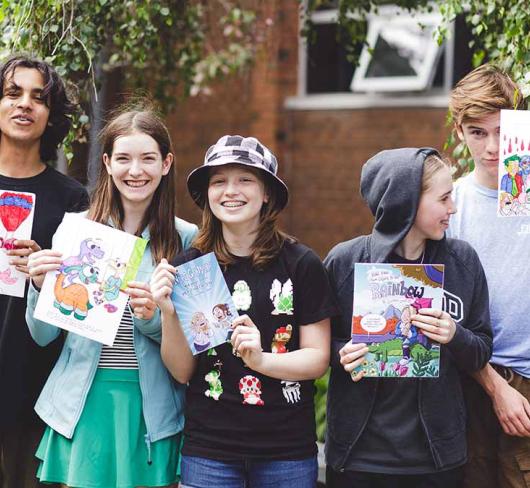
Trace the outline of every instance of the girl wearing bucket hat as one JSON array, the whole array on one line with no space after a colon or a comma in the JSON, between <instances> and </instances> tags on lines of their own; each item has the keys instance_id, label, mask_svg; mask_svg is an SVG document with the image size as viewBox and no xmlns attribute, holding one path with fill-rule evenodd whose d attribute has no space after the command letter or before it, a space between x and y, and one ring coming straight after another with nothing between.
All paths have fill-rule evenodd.
<instances>
[{"instance_id":1,"label":"girl wearing bucket hat","mask_svg":"<svg viewBox=\"0 0 530 488\"><path fill-rule=\"evenodd\" d=\"M404 148L379 152L363 166L361 176L361 193L376 219L372 233L339 244L331 250L325 261L341 307L341 314L332 320L331 370L327 402L326 479L328 488L456 488L460 486L463 465L466 461L466 416L460 374L480 370L488 361L492 351L492 333L490 328L487 283L479 258L467 242L444 238L449 220L456 210L451 196L452 184L450 168L433 148ZM395 328L394 335L404 337L403 358L394 363L389 355L380 367L397 378L364 378L363 363L369 348L367 344L352 343L352 305L355 263L444 264L444 310L430 308L429 299L418 297L403 311ZM441 344L438 378L399 378L415 366L411 363L412 338L420 333Z\"/></svg>"},{"instance_id":2,"label":"girl wearing bucket hat","mask_svg":"<svg viewBox=\"0 0 530 488\"><path fill-rule=\"evenodd\" d=\"M225 279L241 315L232 322L231 342L194 357L190 352L170 298L175 269L164 260L156 269L151 282L152 293L161 310L163 327L162 356L169 370L180 383L189 382L186 401L186 420L183 450L182 484L191 487L286 487L313 488L316 484L317 470L312 380L326 372L329 356L329 318L336 312L326 273L319 259L312 251L278 230L277 218L288 199L288 187L277 177L277 161L273 154L254 137L224 136L207 151L203 166L193 171L188 178L188 188L193 199L203 210L203 226L190 251L180 255L172 265L178 265L213 250L222 267Z\"/></svg>"}]
</instances>

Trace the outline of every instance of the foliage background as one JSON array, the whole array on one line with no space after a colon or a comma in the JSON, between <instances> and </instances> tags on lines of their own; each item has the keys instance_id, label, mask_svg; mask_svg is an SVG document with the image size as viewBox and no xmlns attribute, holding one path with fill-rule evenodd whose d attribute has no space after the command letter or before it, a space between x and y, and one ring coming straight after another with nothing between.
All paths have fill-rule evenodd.
<instances>
[{"instance_id":1,"label":"foliage background","mask_svg":"<svg viewBox=\"0 0 530 488\"><path fill-rule=\"evenodd\" d=\"M49 61L68 83L82 109L74 118L74 127L65 146L67 160L73 157L73 142L84 143L89 137L91 122L97 124L107 101L100 99L110 75L117 72L121 88L131 90L141 88L149 91L165 112L172 107L177 98L209 92L209 82L243 69L251 63L267 23L257 24L254 8L259 1L245 1L246 8L241 7L238 2L226 0L211 1L161 0L156 1L106 0L2 0L0 4L0 58L4 58L13 52L25 52Z\"/></svg>"}]
</instances>

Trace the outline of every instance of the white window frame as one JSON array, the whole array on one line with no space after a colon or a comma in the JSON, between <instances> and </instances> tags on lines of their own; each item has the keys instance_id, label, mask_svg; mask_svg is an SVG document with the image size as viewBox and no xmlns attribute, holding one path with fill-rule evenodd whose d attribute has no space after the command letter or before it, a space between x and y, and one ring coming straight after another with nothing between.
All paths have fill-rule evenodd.
<instances>
[{"instance_id":1,"label":"white window frame","mask_svg":"<svg viewBox=\"0 0 530 488\"><path fill-rule=\"evenodd\" d=\"M298 51L298 68L297 95L288 97L285 102L285 108L293 110L319 110L356 109L386 107L425 107L446 108L449 100L449 93L452 87L454 52L454 22L448 26L448 34L443 48L445 53L444 78L442 89L434 90L428 90L422 93L411 94L406 92L400 93L362 93L342 92L315 94L308 94L306 89L307 71L307 41L305 37L299 36ZM314 25L336 23L338 19L338 11L334 9L312 12L311 19ZM303 26L304 19L300 18L300 31Z\"/></svg>"},{"instance_id":2,"label":"white window frame","mask_svg":"<svg viewBox=\"0 0 530 488\"><path fill-rule=\"evenodd\" d=\"M353 92L361 91L370 92L387 92L420 91L428 89L432 83L440 55L443 47L438 44L435 38L429 39L425 57L417 75L407 76L368 77L367 72L373 57L369 50L375 47L381 32L387 26L411 26L415 28L428 27L435 29L442 23L442 16L438 13L425 13L413 15L404 10L389 6L379 7L378 14L369 16L368 23L367 43L362 50L359 61L359 65L355 71L350 87Z\"/></svg>"}]
</instances>

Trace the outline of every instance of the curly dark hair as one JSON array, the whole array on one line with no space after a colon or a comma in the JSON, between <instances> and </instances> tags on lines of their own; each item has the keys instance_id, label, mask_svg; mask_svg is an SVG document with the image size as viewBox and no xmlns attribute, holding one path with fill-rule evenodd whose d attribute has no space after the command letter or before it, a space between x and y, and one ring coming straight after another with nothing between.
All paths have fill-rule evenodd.
<instances>
[{"instance_id":1,"label":"curly dark hair","mask_svg":"<svg viewBox=\"0 0 530 488\"><path fill-rule=\"evenodd\" d=\"M44 82L43 97L46 101L46 105L50 110L48 123L40 141L40 157L42 161L52 161L57 159L57 149L68 133L71 127L71 116L74 112L75 108L75 104L70 101L65 89L65 85L53 67L44 61L22 54L12 56L5 61L0 68L0 97L4 96L4 87L5 83L13 74L17 67L28 68L37 70L42 75Z\"/></svg>"}]
</instances>

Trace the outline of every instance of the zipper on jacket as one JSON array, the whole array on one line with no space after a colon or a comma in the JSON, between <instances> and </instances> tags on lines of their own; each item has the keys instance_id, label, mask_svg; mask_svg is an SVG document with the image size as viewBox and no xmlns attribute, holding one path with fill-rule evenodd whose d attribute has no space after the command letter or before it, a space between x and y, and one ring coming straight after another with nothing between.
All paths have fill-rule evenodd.
<instances>
[{"instance_id":1,"label":"zipper on jacket","mask_svg":"<svg viewBox=\"0 0 530 488\"><path fill-rule=\"evenodd\" d=\"M146 407L144 389L142 388L143 384L142 375L142 362L137 352L136 345L137 333L137 329L134 323L134 317L133 320L133 345L135 353L138 363L138 367L139 385L141 393L142 401L142 416L144 420L146 427L147 432L146 437L146 444L149 437L148 450L148 464L151 464L150 457L150 449L151 447L150 434L152 430L147 417L146 412ZM130 309L131 314L134 315L129 303L127 305Z\"/></svg>"},{"instance_id":2,"label":"zipper on jacket","mask_svg":"<svg viewBox=\"0 0 530 488\"><path fill-rule=\"evenodd\" d=\"M421 423L427 439L429 444L429 446L433 460L437 469L441 469L441 464L438 458L437 454L434 450L424 418L422 412L421 404L422 390L423 384L422 379L419 379L418 392L418 412Z\"/></svg>"},{"instance_id":3,"label":"zipper on jacket","mask_svg":"<svg viewBox=\"0 0 530 488\"><path fill-rule=\"evenodd\" d=\"M345 470L345 466L346 462L350 455L355 445L358 441L365 429L368 422L374 406L377 395L378 388L380 379L377 379L374 390L373 400L368 413L362 426L358 434L349 447L339 466L339 470L342 474Z\"/></svg>"},{"instance_id":4,"label":"zipper on jacket","mask_svg":"<svg viewBox=\"0 0 530 488\"><path fill-rule=\"evenodd\" d=\"M150 434L145 434L144 439L146 444L147 450L147 464L150 465L152 464L151 451L151 441L149 435Z\"/></svg>"}]
</instances>

